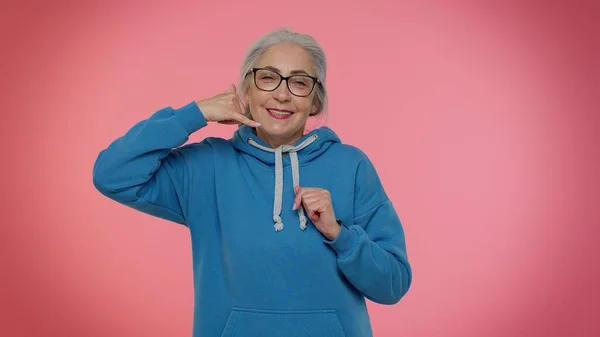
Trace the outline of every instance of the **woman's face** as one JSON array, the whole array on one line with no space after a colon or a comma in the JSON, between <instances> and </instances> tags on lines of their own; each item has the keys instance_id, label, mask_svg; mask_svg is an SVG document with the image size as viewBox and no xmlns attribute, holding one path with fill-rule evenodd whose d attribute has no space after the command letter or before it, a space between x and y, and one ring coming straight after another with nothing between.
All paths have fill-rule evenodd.
<instances>
[{"instance_id":1,"label":"woman's face","mask_svg":"<svg viewBox=\"0 0 600 337\"><path fill-rule=\"evenodd\" d=\"M318 107L314 102L315 89L310 78L302 77L291 79L289 85L296 94L302 94L312 90L308 97L299 97L291 93L284 79L274 91L265 91L258 88L254 81L254 74L251 73L246 80L250 81L245 94L245 99L248 104L253 119L261 124L257 129L257 135L272 146L278 146L282 144L292 144L303 136L306 122L310 114L316 112ZM309 75L315 77L312 60L309 54L301 47L291 44L278 44L268 49L256 62L254 68L266 68L271 71L261 71L256 74L256 79L259 87L270 89L279 82L278 74L283 76L298 75Z\"/></svg>"}]
</instances>

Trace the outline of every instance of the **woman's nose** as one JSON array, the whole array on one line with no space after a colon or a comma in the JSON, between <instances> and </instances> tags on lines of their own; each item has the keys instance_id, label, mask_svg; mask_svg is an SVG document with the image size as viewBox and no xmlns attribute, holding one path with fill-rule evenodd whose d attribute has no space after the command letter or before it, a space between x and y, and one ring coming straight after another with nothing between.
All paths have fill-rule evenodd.
<instances>
[{"instance_id":1,"label":"woman's nose","mask_svg":"<svg viewBox=\"0 0 600 337\"><path fill-rule=\"evenodd\" d=\"M292 94L289 90L287 83L287 80L283 80L278 88L275 90L274 95L278 100L282 101L289 100Z\"/></svg>"}]
</instances>

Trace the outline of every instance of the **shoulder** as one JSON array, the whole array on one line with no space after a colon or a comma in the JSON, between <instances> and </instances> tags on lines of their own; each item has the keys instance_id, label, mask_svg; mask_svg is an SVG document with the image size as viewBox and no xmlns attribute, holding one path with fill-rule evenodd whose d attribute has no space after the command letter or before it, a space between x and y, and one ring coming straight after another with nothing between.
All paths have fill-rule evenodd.
<instances>
[{"instance_id":1,"label":"shoulder","mask_svg":"<svg viewBox=\"0 0 600 337\"><path fill-rule=\"evenodd\" d=\"M354 145L341 143L337 143L332 146L332 161L343 163L344 167L348 169L352 169L356 182L357 188L364 189L380 189L382 184L379 174L372 160L364 150Z\"/></svg>"},{"instance_id":2,"label":"shoulder","mask_svg":"<svg viewBox=\"0 0 600 337\"><path fill-rule=\"evenodd\" d=\"M337 160L342 160L348 164L360 165L362 163L366 162L370 165L370 160L367 154L360 148L354 145L342 143L333 143L329 151L330 155Z\"/></svg>"},{"instance_id":3,"label":"shoulder","mask_svg":"<svg viewBox=\"0 0 600 337\"><path fill-rule=\"evenodd\" d=\"M225 139L217 137L208 137L196 142L189 143L174 150L174 153L186 159L193 159L199 157L205 159L209 156L213 156L214 154L222 151L232 147Z\"/></svg>"}]
</instances>

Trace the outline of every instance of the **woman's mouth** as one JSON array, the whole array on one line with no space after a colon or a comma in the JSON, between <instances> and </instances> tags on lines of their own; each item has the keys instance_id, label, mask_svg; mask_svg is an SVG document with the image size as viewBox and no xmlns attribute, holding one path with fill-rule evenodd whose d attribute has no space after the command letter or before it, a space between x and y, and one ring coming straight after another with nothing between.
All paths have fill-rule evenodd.
<instances>
[{"instance_id":1,"label":"woman's mouth","mask_svg":"<svg viewBox=\"0 0 600 337\"><path fill-rule=\"evenodd\" d=\"M293 112L285 110L271 109L266 109L271 116L278 119L286 119L290 117L293 113Z\"/></svg>"}]
</instances>

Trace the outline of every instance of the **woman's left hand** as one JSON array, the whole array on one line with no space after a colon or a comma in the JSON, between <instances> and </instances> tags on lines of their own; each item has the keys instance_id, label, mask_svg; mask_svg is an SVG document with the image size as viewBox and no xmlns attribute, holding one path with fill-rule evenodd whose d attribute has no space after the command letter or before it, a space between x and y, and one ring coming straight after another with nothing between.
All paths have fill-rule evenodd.
<instances>
[{"instance_id":1,"label":"woman's left hand","mask_svg":"<svg viewBox=\"0 0 600 337\"><path fill-rule=\"evenodd\" d=\"M331 198L329 191L321 188L295 187L296 197L294 201L293 209L296 210L302 204L306 211L308 216L315 226L325 237L331 241L335 240L339 234L341 226L337 223L335 213L333 209Z\"/></svg>"}]
</instances>

